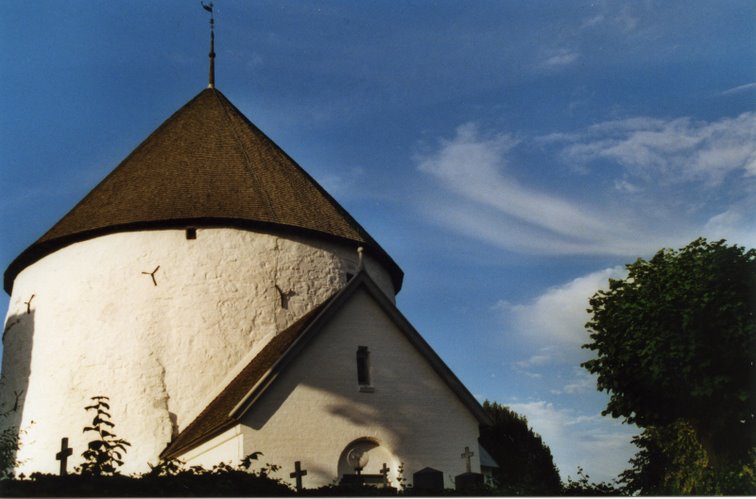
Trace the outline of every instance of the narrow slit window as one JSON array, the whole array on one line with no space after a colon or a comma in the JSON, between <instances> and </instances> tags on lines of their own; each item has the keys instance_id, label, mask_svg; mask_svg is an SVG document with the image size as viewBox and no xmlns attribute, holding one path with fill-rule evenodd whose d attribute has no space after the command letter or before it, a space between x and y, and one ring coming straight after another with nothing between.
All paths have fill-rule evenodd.
<instances>
[{"instance_id":1,"label":"narrow slit window","mask_svg":"<svg viewBox=\"0 0 756 499\"><path fill-rule=\"evenodd\" d=\"M197 229L195 228L187 228L186 231L186 239L189 240L193 240L197 238Z\"/></svg>"},{"instance_id":2,"label":"narrow slit window","mask_svg":"<svg viewBox=\"0 0 756 499\"><path fill-rule=\"evenodd\" d=\"M370 373L370 365L369 358L370 354L366 346L359 346L357 350L357 364L358 384L361 386L371 386Z\"/></svg>"}]
</instances>

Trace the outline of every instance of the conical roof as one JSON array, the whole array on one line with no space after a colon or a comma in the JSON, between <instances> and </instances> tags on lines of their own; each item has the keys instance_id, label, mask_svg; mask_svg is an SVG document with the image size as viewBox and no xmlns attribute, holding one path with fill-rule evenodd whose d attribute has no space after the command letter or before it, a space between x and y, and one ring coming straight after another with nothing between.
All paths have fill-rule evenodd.
<instances>
[{"instance_id":1,"label":"conical roof","mask_svg":"<svg viewBox=\"0 0 756 499\"><path fill-rule=\"evenodd\" d=\"M16 275L27 266L54 251L71 243L114 232L173 227L236 227L260 230L289 231L360 244L384 264L392 276L396 292L400 289L403 276L401 269L366 231L311 177L291 158L251 122L217 89L209 88L202 91L167 120L143 142L114 170L53 227L12 262L5 274L5 290L10 293Z\"/></svg>"}]
</instances>

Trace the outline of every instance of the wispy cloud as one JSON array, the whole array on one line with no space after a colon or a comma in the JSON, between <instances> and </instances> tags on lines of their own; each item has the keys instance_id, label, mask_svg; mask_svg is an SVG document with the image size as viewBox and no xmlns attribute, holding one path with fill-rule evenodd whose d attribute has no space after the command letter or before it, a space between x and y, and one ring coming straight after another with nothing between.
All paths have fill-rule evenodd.
<instances>
[{"instance_id":1,"label":"wispy cloud","mask_svg":"<svg viewBox=\"0 0 756 499\"><path fill-rule=\"evenodd\" d=\"M567 161L584 165L591 162L606 160L618 163L625 168L626 173L645 182L667 183L704 182L712 186L720 185L728 174L735 173L744 176L756 176L756 113L744 113L734 118L726 118L712 122L695 121L689 118L680 118L668 120L645 117L639 117L601 123L576 133L550 136L552 140L561 140L565 142L563 153Z\"/></svg>"},{"instance_id":2,"label":"wispy cloud","mask_svg":"<svg viewBox=\"0 0 756 499\"><path fill-rule=\"evenodd\" d=\"M507 173L509 151L519 143L511 134L482 134L475 124L469 123L457 128L455 137L450 140L442 139L437 151L417 158L418 170L433 178L444 191L424 205L427 215L457 231L485 240L495 245L520 251L535 251L548 254L576 253L581 254L633 254L644 250L634 235L635 228L625 226L616 218L551 194L527 187Z\"/></svg>"},{"instance_id":3,"label":"wispy cloud","mask_svg":"<svg viewBox=\"0 0 756 499\"><path fill-rule=\"evenodd\" d=\"M608 226L588 212L558 198L531 190L521 185L514 179L503 175L507 165L506 153L518 143L510 135L500 134L488 137L480 136L477 126L469 123L459 127L455 138L450 141L442 141L442 147L436 154L423 158L419 163L420 171L432 175L446 188L468 199L475 199L481 204L501 211L516 218L563 235L574 236L578 232L584 234L598 230L607 230Z\"/></svg>"},{"instance_id":4,"label":"wispy cloud","mask_svg":"<svg viewBox=\"0 0 756 499\"><path fill-rule=\"evenodd\" d=\"M721 95L730 95L750 91L756 90L756 81L751 83L745 84L731 88L721 92Z\"/></svg>"},{"instance_id":5,"label":"wispy cloud","mask_svg":"<svg viewBox=\"0 0 756 499\"><path fill-rule=\"evenodd\" d=\"M552 359L552 355L542 354L537 354L532 356L525 360L515 362L516 367L527 368L525 367L540 366L549 363Z\"/></svg>"},{"instance_id":6,"label":"wispy cloud","mask_svg":"<svg viewBox=\"0 0 756 499\"><path fill-rule=\"evenodd\" d=\"M552 346L545 346L538 349L538 353L532 355L525 359L521 360L515 361L510 364L513 371L521 375L536 379L543 379L543 373L539 371L550 368L561 356L556 352ZM501 308L498 305L493 308Z\"/></svg>"},{"instance_id":7,"label":"wispy cloud","mask_svg":"<svg viewBox=\"0 0 756 499\"><path fill-rule=\"evenodd\" d=\"M591 392L596 390L596 379L582 368L575 368L573 377L560 388L551 390L551 393L558 395L566 394L569 395L573 395Z\"/></svg>"},{"instance_id":8,"label":"wispy cloud","mask_svg":"<svg viewBox=\"0 0 756 499\"><path fill-rule=\"evenodd\" d=\"M578 51L562 48L554 51L546 55L545 59L540 64L543 68L552 69L563 67L572 64L578 60L580 56Z\"/></svg>"},{"instance_id":9,"label":"wispy cloud","mask_svg":"<svg viewBox=\"0 0 756 499\"><path fill-rule=\"evenodd\" d=\"M662 247L679 246L698 236L709 236L713 227L720 229L716 235L730 239L747 232L750 226L744 217L736 227L710 219L715 213L701 200L718 199L721 214L730 211L728 221L748 211L732 206L756 176L756 113L744 113L739 116L708 122L688 118L662 119L642 116L599 123L581 130L528 138L504 132L483 132L473 122L459 126L451 139L439 139L436 149L415 158L419 171L434 181L416 201L426 217L456 232L511 251L550 255L579 254L611 255L635 257L648 254ZM573 199L550 192L553 186L533 186L521 182L513 172L519 170L512 164L517 148L537 147L551 156L554 162L566 162L575 175L586 179L584 196L576 190ZM607 178L611 181L598 184L592 177Z\"/></svg>"}]
</instances>

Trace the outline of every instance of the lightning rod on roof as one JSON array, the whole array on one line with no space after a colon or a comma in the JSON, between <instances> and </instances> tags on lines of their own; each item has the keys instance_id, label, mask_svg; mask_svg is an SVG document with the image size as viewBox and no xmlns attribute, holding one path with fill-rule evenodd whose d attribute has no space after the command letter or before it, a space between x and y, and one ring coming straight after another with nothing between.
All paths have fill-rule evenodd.
<instances>
[{"instance_id":1,"label":"lightning rod on roof","mask_svg":"<svg viewBox=\"0 0 756 499\"><path fill-rule=\"evenodd\" d=\"M213 5L212 1L207 4L201 1L200 3L204 10L208 11L211 15L210 20L210 41L209 64L209 79L208 88L214 88L215 80L215 76L214 61L215 57L214 46L214 18Z\"/></svg>"}]
</instances>

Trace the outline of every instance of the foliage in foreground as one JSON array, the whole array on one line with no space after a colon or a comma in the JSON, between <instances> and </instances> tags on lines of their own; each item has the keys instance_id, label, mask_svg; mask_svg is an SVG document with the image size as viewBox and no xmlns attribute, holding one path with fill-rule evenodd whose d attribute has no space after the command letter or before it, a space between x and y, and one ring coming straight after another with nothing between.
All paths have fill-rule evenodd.
<instances>
[{"instance_id":1,"label":"foliage in foreground","mask_svg":"<svg viewBox=\"0 0 756 499\"><path fill-rule=\"evenodd\" d=\"M582 364L590 373L598 375L598 388L611 394L605 413L642 427L643 433L633 441L640 450L620 479L629 494L756 494L754 478L754 427L756 403L753 393L756 323L756 250L698 239L680 250L663 249L648 261L641 259L627 266L628 277L622 280L609 279L609 290L598 291L590 300L591 319L586 326L590 332L591 343L584 346L596 353L597 357Z\"/></svg>"},{"instance_id":2,"label":"foliage in foreground","mask_svg":"<svg viewBox=\"0 0 756 499\"><path fill-rule=\"evenodd\" d=\"M291 496L295 493L280 481L240 471L228 471L198 474L193 471L185 471L175 475L132 477L118 475L112 476L92 476L72 475L64 476L35 474L32 480L0 480L0 495L7 497L49 496L70 497L230 497L253 496Z\"/></svg>"},{"instance_id":3,"label":"foliage in foreground","mask_svg":"<svg viewBox=\"0 0 756 499\"><path fill-rule=\"evenodd\" d=\"M669 425L645 428L642 433L634 438L633 443L640 449L630 462L632 467L621 474L620 478L624 491L630 494L655 495L694 495L753 494L756 490L756 481L754 475L756 460L756 452L752 451L748 460L733 466L712 466L707 452L697 437L695 430L686 422L681 420Z\"/></svg>"},{"instance_id":4,"label":"foliage in foreground","mask_svg":"<svg viewBox=\"0 0 756 499\"><path fill-rule=\"evenodd\" d=\"M83 432L95 433L95 439L89 442L87 449L82 454L84 461L80 468L81 475L102 476L110 476L116 473L118 468L123 464L123 455L131 444L123 439L117 437L113 432L115 425L111 420L109 400L108 396L96 396L91 398L93 404L84 408L88 411L94 411L95 415L92 421L92 426L84 427Z\"/></svg>"},{"instance_id":5,"label":"foliage in foreground","mask_svg":"<svg viewBox=\"0 0 756 499\"><path fill-rule=\"evenodd\" d=\"M500 466L495 478L497 482L496 491L504 495L558 495L561 491L561 483L558 471L549 448L529 426L526 418L512 411L506 406L485 400L483 406L493 421L493 426L481 429L480 442Z\"/></svg>"},{"instance_id":6,"label":"foliage in foreground","mask_svg":"<svg viewBox=\"0 0 756 499\"><path fill-rule=\"evenodd\" d=\"M586 474L582 468L578 466L577 473L577 477L574 481L572 477L568 477L567 483L563 484L562 495L567 496L617 496L622 494L622 490L616 483L612 484L605 482L591 482L590 476Z\"/></svg>"}]
</instances>

